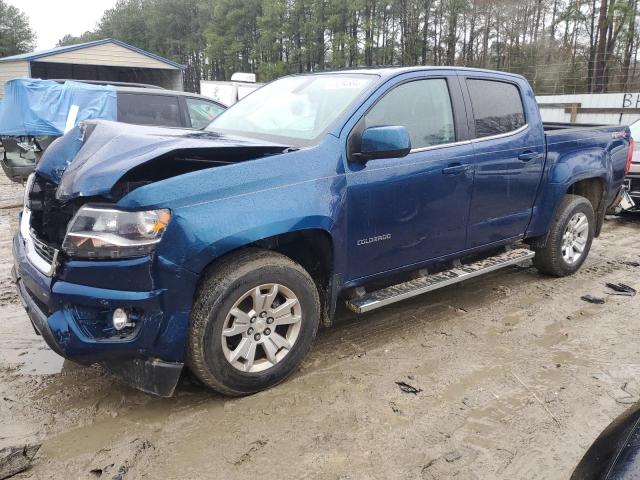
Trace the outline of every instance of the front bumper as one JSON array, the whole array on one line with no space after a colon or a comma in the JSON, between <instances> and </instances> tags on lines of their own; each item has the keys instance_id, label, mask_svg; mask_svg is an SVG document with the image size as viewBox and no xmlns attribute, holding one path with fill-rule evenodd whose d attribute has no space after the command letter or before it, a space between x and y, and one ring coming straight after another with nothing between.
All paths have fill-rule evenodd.
<instances>
[{"instance_id":1,"label":"front bumper","mask_svg":"<svg viewBox=\"0 0 640 480\"><path fill-rule=\"evenodd\" d=\"M47 276L33 266L26 255L22 235L17 233L13 243L14 268L12 273L20 298L35 329L55 352L64 357L85 365L97 363L118 374L135 387L163 396L171 395L180 375L183 365L190 310L197 279L196 275L161 259L148 257L140 259L108 261L69 261L60 265L52 277ZM115 308L123 308L137 315L136 326L125 334L115 331L109 321ZM117 290L112 287L130 288L126 290Z\"/></svg>"}]
</instances>

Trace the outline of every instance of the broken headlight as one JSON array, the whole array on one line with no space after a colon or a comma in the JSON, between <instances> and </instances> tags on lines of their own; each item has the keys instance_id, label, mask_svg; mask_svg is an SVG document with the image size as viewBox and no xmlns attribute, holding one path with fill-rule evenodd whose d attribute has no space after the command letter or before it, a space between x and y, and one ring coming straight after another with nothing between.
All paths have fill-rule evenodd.
<instances>
[{"instance_id":1,"label":"broken headlight","mask_svg":"<svg viewBox=\"0 0 640 480\"><path fill-rule=\"evenodd\" d=\"M69 224L63 244L63 249L70 257L81 258L99 258L104 259L137 257L146 255L152 252L164 233L170 219L170 211L166 209L143 211L125 211L112 208L93 206L82 206Z\"/></svg>"}]
</instances>

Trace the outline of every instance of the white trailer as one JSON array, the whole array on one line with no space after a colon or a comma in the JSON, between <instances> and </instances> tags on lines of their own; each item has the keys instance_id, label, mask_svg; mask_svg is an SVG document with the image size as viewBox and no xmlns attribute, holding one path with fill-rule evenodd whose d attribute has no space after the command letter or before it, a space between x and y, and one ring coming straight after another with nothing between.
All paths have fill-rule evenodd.
<instances>
[{"instance_id":1,"label":"white trailer","mask_svg":"<svg viewBox=\"0 0 640 480\"><path fill-rule=\"evenodd\" d=\"M263 85L262 83L256 83L256 78L255 74L238 72L233 74L230 81L210 81L202 80L200 83L200 94L222 103L227 106L230 106L246 96L250 93Z\"/></svg>"}]
</instances>

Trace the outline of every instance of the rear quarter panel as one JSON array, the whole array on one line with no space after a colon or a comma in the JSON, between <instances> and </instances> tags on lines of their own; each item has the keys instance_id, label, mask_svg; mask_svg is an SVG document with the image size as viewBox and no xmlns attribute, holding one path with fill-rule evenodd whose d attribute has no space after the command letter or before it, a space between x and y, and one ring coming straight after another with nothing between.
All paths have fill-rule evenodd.
<instances>
[{"instance_id":1,"label":"rear quarter panel","mask_svg":"<svg viewBox=\"0 0 640 480\"><path fill-rule=\"evenodd\" d=\"M568 129L546 133L547 155L543 178L526 237L536 237L545 234L560 202L571 186L582 180L593 178L602 179L605 208L613 201L623 181L630 135L629 128L621 126Z\"/></svg>"}]
</instances>

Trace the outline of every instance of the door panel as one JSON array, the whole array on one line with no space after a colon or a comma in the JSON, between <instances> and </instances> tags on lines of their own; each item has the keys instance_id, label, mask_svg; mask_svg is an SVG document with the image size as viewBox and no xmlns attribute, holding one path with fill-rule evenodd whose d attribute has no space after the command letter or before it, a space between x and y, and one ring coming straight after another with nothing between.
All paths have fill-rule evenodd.
<instances>
[{"instance_id":1,"label":"door panel","mask_svg":"<svg viewBox=\"0 0 640 480\"><path fill-rule=\"evenodd\" d=\"M474 155L475 177L470 212L467 248L473 248L524 234L530 218L536 193L544 165L544 148L536 143L536 138L528 129L511 137L474 143ZM527 158L521 160L520 155Z\"/></svg>"},{"instance_id":2,"label":"door panel","mask_svg":"<svg viewBox=\"0 0 640 480\"><path fill-rule=\"evenodd\" d=\"M386 158L368 161L365 165L349 161L347 175L347 192L349 280L374 275L456 252L464 249L469 206L473 181L471 145L460 133L466 134L466 115L461 97L458 79L433 78L414 79L391 88L364 116L355 131L377 125L402 125L408 129L412 142L412 152L404 158ZM449 92L453 92L453 104Z\"/></svg>"},{"instance_id":3,"label":"door panel","mask_svg":"<svg viewBox=\"0 0 640 480\"><path fill-rule=\"evenodd\" d=\"M523 102L521 88L515 83L504 82L489 78L467 78L464 83L468 88L468 95L473 121L471 128L475 131L473 164L475 172L469 219L467 248L473 248L523 235L529 222L536 194L543 170L545 149L544 136L541 128L533 128L528 125Z\"/></svg>"},{"instance_id":4,"label":"door panel","mask_svg":"<svg viewBox=\"0 0 640 480\"><path fill-rule=\"evenodd\" d=\"M466 156L471 145L461 145L432 151L413 153L402 159L385 159L370 161L359 171L348 174L348 207L350 280L394 269L463 250L465 245L469 203L473 181L473 172L468 163L470 157ZM461 170L448 174L442 171L453 166L462 166Z\"/></svg>"}]
</instances>

